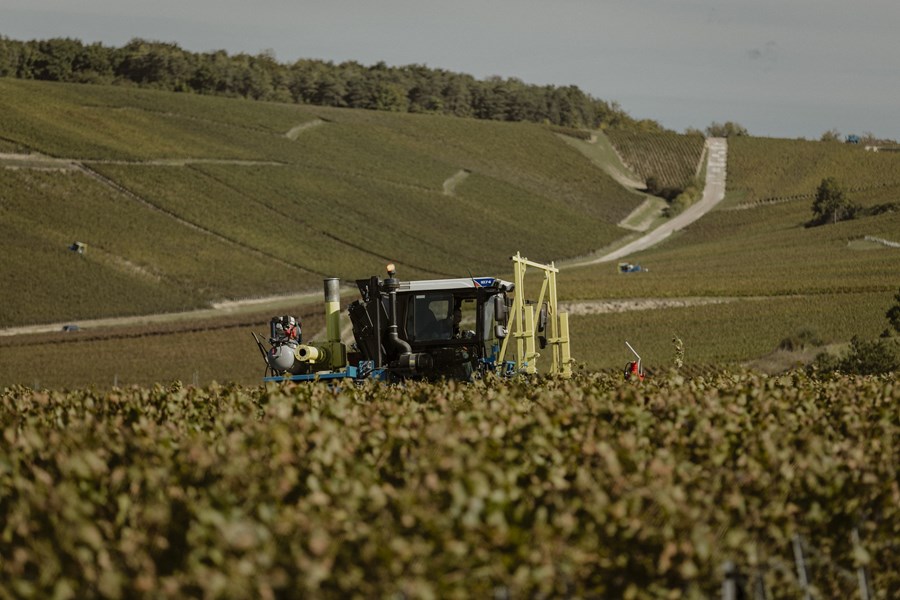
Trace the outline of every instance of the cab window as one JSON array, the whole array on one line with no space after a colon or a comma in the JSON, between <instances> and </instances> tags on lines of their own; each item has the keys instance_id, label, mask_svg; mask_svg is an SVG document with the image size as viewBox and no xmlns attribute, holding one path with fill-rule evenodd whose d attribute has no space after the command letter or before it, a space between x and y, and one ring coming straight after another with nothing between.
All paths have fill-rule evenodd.
<instances>
[{"instance_id":1,"label":"cab window","mask_svg":"<svg viewBox=\"0 0 900 600\"><path fill-rule=\"evenodd\" d=\"M432 294L416 294L410 299L411 304L407 310L407 318L406 329L412 340L421 341L450 340L453 333L453 295L448 293L434 293Z\"/></svg>"}]
</instances>

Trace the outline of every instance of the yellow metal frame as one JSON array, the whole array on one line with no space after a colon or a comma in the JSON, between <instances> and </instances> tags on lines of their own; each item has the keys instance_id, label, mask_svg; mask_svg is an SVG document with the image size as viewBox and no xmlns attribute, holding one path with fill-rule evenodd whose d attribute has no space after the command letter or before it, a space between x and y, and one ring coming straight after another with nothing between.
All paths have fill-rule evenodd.
<instances>
[{"instance_id":1,"label":"yellow metal frame","mask_svg":"<svg viewBox=\"0 0 900 600\"><path fill-rule=\"evenodd\" d=\"M541 355L537 350L537 330L535 320L535 306L539 311L546 298L548 307L547 329L545 333L551 359L549 374L566 378L571 377L573 360L571 356L569 332L568 313L558 313L556 275L559 271L552 262L548 265L530 261L518 253L510 258L514 264L514 299L509 316L507 336L503 340L500 351L500 364L504 364L507 348L511 338L515 340L515 368L518 373L537 374L537 360ZM537 302L533 304L527 303L525 296L524 278L528 266L543 271L543 282Z\"/></svg>"}]
</instances>

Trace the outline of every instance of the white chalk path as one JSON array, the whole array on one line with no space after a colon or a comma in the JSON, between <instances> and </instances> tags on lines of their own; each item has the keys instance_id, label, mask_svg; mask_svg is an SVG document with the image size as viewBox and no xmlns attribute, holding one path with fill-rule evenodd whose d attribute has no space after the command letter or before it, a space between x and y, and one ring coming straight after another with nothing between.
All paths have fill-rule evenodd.
<instances>
[{"instance_id":1,"label":"white chalk path","mask_svg":"<svg viewBox=\"0 0 900 600\"><path fill-rule=\"evenodd\" d=\"M709 138L706 143L708 148L706 181L702 198L679 214L645 235L613 251L598 257L566 263L566 267L580 266L614 261L651 247L666 239L674 232L685 228L703 216L723 200L725 195L727 152L727 140L723 138Z\"/></svg>"}]
</instances>

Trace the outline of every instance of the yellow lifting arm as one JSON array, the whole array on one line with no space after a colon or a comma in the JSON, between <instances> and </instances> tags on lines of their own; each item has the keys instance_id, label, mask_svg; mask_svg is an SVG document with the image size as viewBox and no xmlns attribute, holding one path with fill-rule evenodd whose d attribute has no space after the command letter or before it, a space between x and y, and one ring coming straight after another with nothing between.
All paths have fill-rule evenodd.
<instances>
[{"instance_id":1,"label":"yellow lifting arm","mask_svg":"<svg viewBox=\"0 0 900 600\"><path fill-rule=\"evenodd\" d=\"M532 374L537 373L537 359L542 355L536 350L540 324L535 323L535 308L540 312L546 300L547 308L547 316L546 329L543 333L550 351L551 361L549 374L566 378L572 375L572 361L570 347L568 314L558 312L556 275L559 271L552 262L548 265L530 261L518 253L510 258L514 264L514 290L515 294L508 321L508 333L502 343L500 353L500 364L504 363L507 348L512 337L515 341L515 367L517 372ZM537 302L533 304L526 301L524 281L527 267L532 267L543 272L543 281Z\"/></svg>"}]
</instances>

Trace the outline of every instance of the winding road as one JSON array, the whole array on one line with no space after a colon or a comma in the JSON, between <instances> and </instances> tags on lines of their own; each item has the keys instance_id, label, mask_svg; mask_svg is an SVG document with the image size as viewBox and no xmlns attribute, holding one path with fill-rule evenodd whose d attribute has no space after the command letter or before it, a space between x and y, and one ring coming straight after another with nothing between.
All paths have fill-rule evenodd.
<instances>
[{"instance_id":1,"label":"winding road","mask_svg":"<svg viewBox=\"0 0 900 600\"><path fill-rule=\"evenodd\" d=\"M567 267L589 265L617 260L651 247L666 239L674 232L685 228L707 213L725 197L727 153L727 140L723 138L708 138L707 143L707 164L706 181L702 198L678 215L641 237L613 251L595 258L568 263Z\"/></svg>"}]
</instances>

